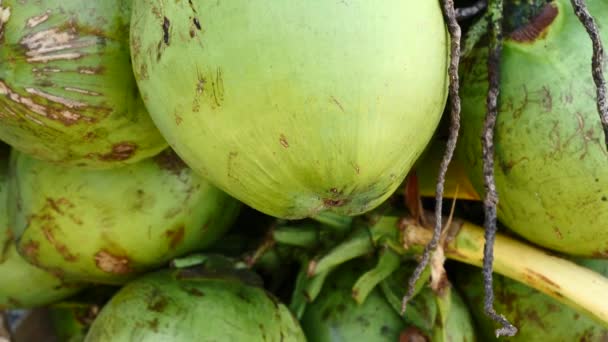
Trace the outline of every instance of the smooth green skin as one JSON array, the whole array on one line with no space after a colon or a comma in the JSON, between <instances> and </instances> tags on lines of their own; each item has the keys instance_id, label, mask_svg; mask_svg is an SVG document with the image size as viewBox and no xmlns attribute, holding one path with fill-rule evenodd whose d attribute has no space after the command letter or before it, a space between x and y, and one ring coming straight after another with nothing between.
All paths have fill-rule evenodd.
<instances>
[{"instance_id":1,"label":"smooth green skin","mask_svg":"<svg viewBox=\"0 0 608 342\"><path fill-rule=\"evenodd\" d=\"M0 7L0 52L0 138L21 151L41 159L68 165L90 168L108 168L133 163L156 154L168 146L150 118L138 92L131 68L128 35L131 7L131 0L82 1L78 0L38 1L3 0Z\"/></svg>"},{"instance_id":2,"label":"smooth green skin","mask_svg":"<svg viewBox=\"0 0 608 342\"><path fill-rule=\"evenodd\" d=\"M95 318L96 318L92 312L94 309L94 304L86 303L73 303L67 302L65 303L59 303L48 307L48 316L52 324L55 335L60 342L83 342L91 325Z\"/></svg>"},{"instance_id":3,"label":"smooth green skin","mask_svg":"<svg viewBox=\"0 0 608 342\"><path fill-rule=\"evenodd\" d=\"M171 271L161 271L149 274L126 285L104 307L90 329L85 341L89 342L102 341L157 341L161 342L222 341L230 342L251 341L279 342L306 341L298 322L283 304L278 302L261 288L248 285L235 279L209 278L176 278Z\"/></svg>"},{"instance_id":4,"label":"smooth green skin","mask_svg":"<svg viewBox=\"0 0 608 342\"><path fill-rule=\"evenodd\" d=\"M508 278L494 274L493 280L495 297L494 306L496 311L504 316L519 329L518 334L511 338L501 338L501 340L528 342L535 341L569 342L574 341L608 341L608 329L590 318L560 303L554 299L536 290ZM476 321L479 335L484 337L483 341L491 341L496 340L494 333L497 325L484 314L482 305L484 294L481 274L478 269L470 267L463 267L458 273L457 284L466 300ZM608 277L608 260L595 260L580 262L581 264L603 274Z\"/></svg>"},{"instance_id":5,"label":"smooth green skin","mask_svg":"<svg viewBox=\"0 0 608 342\"><path fill-rule=\"evenodd\" d=\"M379 3L371 1L261 1L235 0L215 2L200 1L134 0L131 26L131 47L135 77L150 115L168 142L191 167L222 189L253 208L275 217L295 219L311 216L326 209L347 215L356 215L370 210L382 203L399 185L430 139L442 114L447 94L448 41L439 2L390 0Z\"/></svg>"},{"instance_id":6,"label":"smooth green skin","mask_svg":"<svg viewBox=\"0 0 608 342\"><path fill-rule=\"evenodd\" d=\"M63 301L47 306L46 309L48 317L52 325L53 335L57 338L57 342L83 342L91 325L103 307L120 288L112 286L92 286L82 291L75 296Z\"/></svg>"},{"instance_id":7,"label":"smooth green skin","mask_svg":"<svg viewBox=\"0 0 608 342\"><path fill-rule=\"evenodd\" d=\"M341 266L328 277L323 288L318 296L312 303L308 304L301 320L302 327L309 342L338 342L357 341L374 342L399 341L399 337L402 331L406 330L408 326L385 298L380 288L375 288L361 305L357 304L352 297L352 288L358 277L366 271L364 264L360 259Z\"/></svg>"},{"instance_id":8,"label":"smooth green skin","mask_svg":"<svg viewBox=\"0 0 608 342\"><path fill-rule=\"evenodd\" d=\"M22 258L17 251L14 243L10 243L4 252L3 259L0 263L0 273L2 277L0 284L0 309L23 308L32 308L47 305L69 297L83 288L82 284L71 283L67 283L55 275L32 265Z\"/></svg>"},{"instance_id":9,"label":"smooth green skin","mask_svg":"<svg viewBox=\"0 0 608 342\"><path fill-rule=\"evenodd\" d=\"M20 253L35 265L60 272L67 279L120 285L139 273L159 267L174 257L207 247L221 237L234 221L241 207L240 203L199 177L183 164L168 150L158 156L126 167L106 170L83 170L76 168L65 168L37 160L16 151L12 157L11 167L16 176L10 187L9 202L14 204L12 222ZM166 168L167 162L174 168Z\"/></svg>"},{"instance_id":10,"label":"smooth green skin","mask_svg":"<svg viewBox=\"0 0 608 342\"><path fill-rule=\"evenodd\" d=\"M477 340L472 317L469 310L460 294L455 289L451 289L450 296L450 308L449 310L445 328L436 326L434 330L434 341L453 342L459 341L466 342L474 342Z\"/></svg>"},{"instance_id":11,"label":"smooth green skin","mask_svg":"<svg viewBox=\"0 0 608 342\"><path fill-rule=\"evenodd\" d=\"M8 158L5 158L4 151L0 152L0 273L1 277L0 286L0 310L12 308L28 308L50 304L69 296L80 290L80 286L73 284L65 284L57 277L26 262L17 252L8 228L7 211L8 183ZM4 150L7 146L0 146L0 150Z\"/></svg>"},{"instance_id":12,"label":"smooth green skin","mask_svg":"<svg viewBox=\"0 0 608 342\"><path fill-rule=\"evenodd\" d=\"M66 342L83 342L89 327L79 320L79 315L85 315L88 308L86 307L81 308L59 307L51 307L49 310L49 316L53 325L53 329L59 341Z\"/></svg>"},{"instance_id":13,"label":"smooth green skin","mask_svg":"<svg viewBox=\"0 0 608 342\"><path fill-rule=\"evenodd\" d=\"M501 222L528 240L547 248L576 255L608 257L608 153L604 144L604 138L595 103L595 86L591 77L591 43L586 32L575 16L568 0L554 1L560 13L548 28L546 36L531 43L519 43L510 39L505 40L501 67L500 110L495 135L495 177L499 196L498 217ZM470 172L469 176L479 192L483 194L481 135L485 113L487 86L486 65L487 47L478 47L469 60L464 62L461 69L462 131L458 152L459 157ZM601 28L608 26L608 2L601 0L588 0L587 4ZM603 44L608 44L608 31L603 30Z\"/></svg>"},{"instance_id":14,"label":"smooth green skin","mask_svg":"<svg viewBox=\"0 0 608 342\"><path fill-rule=\"evenodd\" d=\"M3 252L5 248L10 242L12 238L10 230L8 228L7 202L8 196L8 168L10 151L10 147L0 142L0 262L4 259Z\"/></svg>"}]
</instances>

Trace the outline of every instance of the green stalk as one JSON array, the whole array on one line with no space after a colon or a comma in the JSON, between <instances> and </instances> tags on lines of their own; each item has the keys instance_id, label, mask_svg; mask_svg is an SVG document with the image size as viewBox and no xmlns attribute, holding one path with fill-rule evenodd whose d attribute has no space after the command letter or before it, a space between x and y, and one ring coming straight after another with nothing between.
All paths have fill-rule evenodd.
<instances>
[{"instance_id":1,"label":"green stalk","mask_svg":"<svg viewBox=\"0 0 608 342\"><path fill-rule=\"evenodd\" d=\"M326 211L324 211L311 218L316 221L321 223L329 227L334 228L339 231L347 231L351 226L353 220L352 217L341 215L337 213Z\"/></svg>"},{"instance_id":2,"label":"green stalk","mask_svg":"<svg viewBox=\"0 0 608 342\"><path fill-rule=\"evenodd\" d=\"M273 239L278 243L282 245L286 245L307 248L311 248L317 245L319 241L319 230L316 226L306 227L292 227L287 226L276 228L273 232Z\"/></svg>"},{"instance_id":3,"label":"green stalk","mask_svg":"<svg viewBox=\"0 0 608 342\"><path fill-rule=\"evenodd\" d=\"M361 276L356 282L352 290L352 295L354 299L358 304L362 304L370 293L376 286L379 283L389 276L400 266L401 258L396 252L389 248L384 247L380 252L377 265L372 269Z\"/></svg>"},{"instance_id":4,"label":"green stalk","mask_svg":"<svg viewBox=\"0 0 608 342\"><path fill-rule=\"evenodd\" d=\"M350 260L374 251L374 245L371 239L368 229L358 229L348 239L334 248L317 261L311 261L309 269L308 276L314 276L325 272L333 268Z\"/></svg>"},{"instance_id":5,"label":"green stalk","mask_svg":"<svg viewBox=\"0 0 608 342\"><path fill-rule=\"evenodd\" d=\"M546 294L582 313L586 314L608 327L608 279L600 274L563 258L549 254L547 251L501 234L497 234L494 249L494 272L508 277ZM450 228L459 231L444 247L446 258L481 267L483 262L484 232L482 228L471 223L461 221L452 223ZM432 237L432 232L422 226L408 225L404 232L404 244L415 251L421 251Z\"/></svg>"}]
</instances>

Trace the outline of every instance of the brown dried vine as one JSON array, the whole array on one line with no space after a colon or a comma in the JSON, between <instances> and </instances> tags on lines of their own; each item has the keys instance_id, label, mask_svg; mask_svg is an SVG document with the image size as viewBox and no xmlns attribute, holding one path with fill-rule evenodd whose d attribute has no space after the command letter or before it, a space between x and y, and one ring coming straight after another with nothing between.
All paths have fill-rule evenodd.
<instances>
[{"instance_id":1,"label":"brown dried vine","mask_svg":"<svg viewBox=\"0 0 608 342\"><path fill-rule=\"evenodd\" d=\"M460 58L460 48L461 30L457 21L475 16L487 6L488 12L489 52L487 64L488 68L488 91L486 101L486 116L484 122L482 138L483 172L485 194L483 202L484 208L485 245L483 254L484 310L489 317L501 325L496 331L496 336L515 336L519 330L502 315L497 313L494 308L493 273L494 246L497 230L497 217L498 193L496 187L494 172L494 136L498 113L500 86L500 65L503 43L503 0L479 0L472 6L455 10L453 0L443 0L443 11L451 37L451 46L452 58L449 71L450 79L451 116L450 135L440 168L436 191L435 224L431 241L425 248L421 260L408 282L408 290L402 304L402 313L405 313L407 303L413 295L416 283L427 266L432 254L437 248L442 230L441 214L445 175L454 152L460 126L460 108L458 66ZM584 0L571 0L575 14L588 33L593 45L592 68L592 76L597 89L597 108L602 124L606 145L608 149L608 109L607 88L603 73L604 51L598 27L588 10Z\"/></svg>"},{"instance_id":2,"label":"brown dried vine","mask_svg":"<svg viewBox=\"0 0 608 342\"><path fill-rule=\"evenodd\" d=\"M497 336L514 336L519 330L509 322L504 316L497 313L494 308L493 273L493 252L497 229L497 213L498 195L495 182L494 171L494 135L498 112L498 102L500 90L500 65L503 43L503 0L489 0L490 17L489 30L490 37L488 63L488 92L486 100L486 107L487 111L482 135L483 173L485 190L484 203L484 213L485 241L482 273L484 282L484 310L489 317L503 326L495 331Z\"/></svg>"},{"instance_id":3,"label":"brown dried vine","mask_svg":"<svg viewBox=\"0 0 608 342\"><path fill-rule=\"evenodd\" d=\"M451 119L448 142L440 167L437 183L435 199L436 200L435 213L435 222L432 239L425 247L422 258L408 281L408 290L402 301L402 313L404 313L408 302L414 294L415 285L418 280L430 261L431 255L437 248L442 230L442 212L445 177L456 147L460 128L460 112L461 108L459 92L459 75L461 28L457 21L453 0L442 0L443 14L447 24L451 39L451 57L449 69L449 76L450 82L449 89L451 112Z\"/></svg>"}]
</instances>

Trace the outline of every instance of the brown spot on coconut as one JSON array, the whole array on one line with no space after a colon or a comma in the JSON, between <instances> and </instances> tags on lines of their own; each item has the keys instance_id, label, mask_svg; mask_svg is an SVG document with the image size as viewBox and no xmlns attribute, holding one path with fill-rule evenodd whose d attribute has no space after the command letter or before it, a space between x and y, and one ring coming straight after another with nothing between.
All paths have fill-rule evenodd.
<instances>
[{"instance_id":1,"label":"brown spot on coconut","mask_svg":"<svg viewBox=\"0 0 608 342\"><path fill-rule=\"evenodd\" d=\"M166 234L169 240L169 246L172 250L176 249L183 240L185 235L185 229L184 225L182 225L177 228L176 229L167 231Z\"/></svg>"},{"instance_id":2,"label":"brown spot on coconut","mask_svg":"<svg viewBox=\"0 0 608 342\"><path fill-rule=\"evenodd\" d=\"M112 146L112 151L105 154L99 156L99 159L108 161L111 160L122 161L130 158L134 154L137 149L137 145L133 143L129 142L122 142Z\"/></svg>"},{"instance_id":3,"label":"brown spot on coconut","mask_svg":"<svg viewBox=\"0 0 608 342\"><path fill-rule=\"evenodd\" d=\"M95 262L98 268L105 272L110 273L122 275L128 274L132 272L132 270L129 265L130 262L128 258L114 255L104 250L100 250L95 256Z\"/></svg>"}]
</instances>

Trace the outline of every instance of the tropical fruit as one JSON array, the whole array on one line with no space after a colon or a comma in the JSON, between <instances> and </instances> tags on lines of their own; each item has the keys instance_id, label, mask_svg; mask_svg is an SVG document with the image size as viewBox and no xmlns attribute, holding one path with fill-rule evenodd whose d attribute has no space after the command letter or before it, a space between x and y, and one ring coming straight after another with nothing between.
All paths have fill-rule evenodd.
<instances>
[{"instance_id":1,"label":"tropical fruit","mask_svg":"<svg viewBox=\"0 0 608 342\"><path fill-rule=\"evenodd\" d=\"M498 212L499 221L530 241L550 249L581 256L608 257L608 154L604 142L604 137L595 102L595 89L590 66L592 47L589 37L572 10L569 0L513 2L505 20L511 32L505 36L501 70L499 114L495 134L495 166L496 184L499 197ZM484 118L487 89L487 49L482 43L462 65L462 132L458 153L479 193L483 194L481 136ZM608 3L601 0L588 0L587 4L602 29L608 25ZM602 31L603 42L608 45L608 31ZM530 15L530 20L521 17L522 13Z\"/></svg>"},{"instance_id":2,"label":"tropical fruit","mask_svg":"<svg viewBox=\"0 0 608 342\"><path fill-rule=\"evenodd\" d=\"M82 287L77 284L64 283L60 277L31 265L22 258L17 252L12 236L8 227L7 199L8 189L8 146L0 144L0 274L1 278L0 285L0 309L15 308L27 308L46 305L67 297L77 292Z\"/></svg>"},{"instance_id":3,"label":"tropical fruit","mask_svg":"<svg viewBox=\"0 0 608 342\"><path fill-rule=\"evenodd\" d=\"M92 168L107 168L135 162L158 153L166 147L166 143L152 122L141 100L131 69L128 37L131 8L131 0L84 1L80 0L37 1L1 0L0 5L0 138L17 149L40 159L68 165Z\"/></svg>"},{"instance_id":4,"label":"tropical fruit","mask_svg":"<svg viewBox=\"0 0 608 342\"><path fill-rule=\"evenodd\" d=\"M412 300L404 316L400 317L401 301L405 290L404 285L412 269L403 266L382 282L380 286L372 290L360 305L353 298L353 286L357 280L366 270L365 260L357 259L342 265L329 275L319 295L307 307L301 320L304 331L309 341L325 342L350 341L446 341L475 341L475 335L471 318L464 303L455 290L447 290L445 299L439 299L431 289L426 287ZM440 308L442 302L448 305Z\"/></svg>"},{"instance_id":5,"label":"tropical fruit","mask_svg":"<svg viewBox=\"0 0 608 342\"><path fill-rule=\"evenodd\" d=\"M329 276L320 294L312 303L308 304L301 320L303 328L308 340L321 342L330 341L398 341L401 332L406 330L407 326L405 322L386 300L379 288L372 291L361 305L357 304L352 297L352 287L357 279L366 269L355 263L351 262L341 267Z\"/></svg>"},{"instance_id":6,"label":"tropical fruit","mask_svg":"<svg viewBox=\"0 0 608 342\"><path fill-rule=\"evenodd\" d=\"M516 281L499 275L494 275L495 309L505 315L519 330L517 336L508 339L512 341L599 341L603 342L608 341L608 328L548 296ZM494 340L495 324L484 313L480 304L483 300L483 286L479 271L471 267L462 267L457 274L457 283L470 306L471 310L478 326L480 335L487 340ZM608 276L608 260L580 260L580 264Z\"/></svg>"},{"instance_id":7,"label":"tropical fruit","mask_svg":"<svg viewBox=\"0 0 608 342\"><path fill-rule=\"evenodd\" d=\"M159 267L174 257L207 247L219 238L235 220L240 208L240 203L196 175L169 149L156 156L126 167L103 170L82 170L78 168L68 168L37 160L17 151L11 157L11 172L15 174L10 185L9 198L13 214L11 225L15 233L20 253L32 264L62 274L64 278L119 285L141 272Z\"/></svg>"},{"instance_id":8,"label":"tropical fruit","mask_svg":"<svg viewBox=\"0 0 608 342\"><path fill-rule=\"evenodd\" d=\"M397 188L430 139L442 114L447 94L448 39L439 2L433 1L412 1L390 0L380 3L366 1L266 2L242 0L226 2L137 0L132 4L131 47L135 76L144 101L161 133L188 165L217 186L253 208L272 216L295 219L311 216L327 209L350 216L363 213L379 205Z\"/></svg>"},{"instance_id":9,"label":"tropical fruit","mask_svg":"<svg viewBox=\"0 0 608 342\"><path fill-rule=\"evenodd\" d=\"M98 315L100 310L105 304L119 289L118 287L102 286L93 286L82 291L78 294L66 300L50 305L46 308L46 312L51 323L53 332L59 342L83 342L90 326Z\"/></svg>"},{"instance_id":10,"label":"tropical fruit","mask_svg":"<svg viewBox=\"0 0 608 342\"><path fill-rule=\"evenodd\" d=\"M30 264L20 256L16 249L15 244L12 242L4 246L0 262L0 273L2 277L0 284L0 309L17 308L29 308L47 305L68 297L74 294L83 288L82 284L64 281L60 274L55 274L48 272ZM1 234L6 232L0 231Z\"/></svg>"},{"instance_id":11,"label":"tropical fruit","mask_svg":"<svg viewBox=\"0 0 608 342\"><path fill-rule=\"evenodd\" d=\"M298 322L284 305L260 287L259 278L248 270L230 269L223 266L208 265L206 261L202 267L168 270L148 274L126 285L104 306L99 315L90 328L85 341L176 341L255 341L278 342L306 341Z\"/></svg>"}]
</instances>

